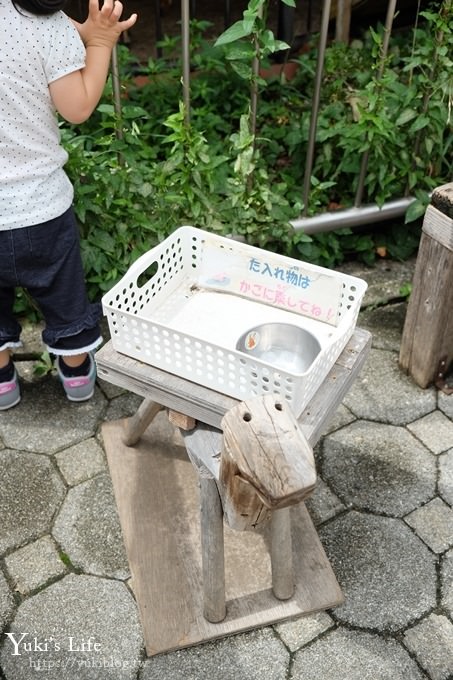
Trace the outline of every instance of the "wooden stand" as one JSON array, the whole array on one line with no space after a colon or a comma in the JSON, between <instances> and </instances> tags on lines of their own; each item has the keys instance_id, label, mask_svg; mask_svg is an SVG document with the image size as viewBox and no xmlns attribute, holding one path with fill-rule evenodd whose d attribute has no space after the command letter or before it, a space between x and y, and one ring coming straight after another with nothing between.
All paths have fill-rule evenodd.
<instances>
[{"instance_id":1,"label":"wooden stand","mask_svg":"<svg viewBox=\"0 0 453 680\"><path fill-rule=\"evenodd\" d=\"M423 224L423 230L417 259L412 291L409 301L400 351L400 367L411 375L420 387L425 388L434 383L444 389L444 378L453 358L453 183L438 188L433 192L431 204L427 209Z\"/></svg>"},{"instance_id":2,"label":"wooden stand","mask_svg":"<svg viewBox=\"0 0 453 680\"><path fill-rule=\"evenodd\" d=\"M235 531L224 524L224 507L220 499L218 484L223 436L220 426L227 414L230 421L239 404L236 400L176 377L115 352L109 342L96 354L99 376L145 396L145 401L133 419L109 422L103 425L103 436L132 577L132 586L138 602L148 656L332 607L342 602L342 594L303 502L291 507L283 507L290 497L298 500L302 490L283 485L283 492L271 480L260 490L261 498L276 508L271 511L271 522L253 531ZM313 447L360 370L370 347L370 334L358 329L298 422L306 446ZM153 437L153 427L146 428L163 406L188 415L181 421L191 429L182 429L185 447L168 446ZM253 457L239 461L239 472L252 480Z\"/></svg>"}]
</instances>

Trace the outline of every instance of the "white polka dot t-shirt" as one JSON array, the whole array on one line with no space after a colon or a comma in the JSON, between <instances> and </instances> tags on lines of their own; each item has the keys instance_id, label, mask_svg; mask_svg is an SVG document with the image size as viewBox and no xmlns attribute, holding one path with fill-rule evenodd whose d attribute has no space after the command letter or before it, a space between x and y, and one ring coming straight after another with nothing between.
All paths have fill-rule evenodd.
<instances>
[{"instance_id":1,"label":"white polka dot t-shirt","mask_svg":"<svg viewBox=\"0 0 453 680\"><path fill-rule=\"evenodd\" d=\"M70 207L73 197L73 188L63 169L68 154L61 148L58 123L47 84L85 66L85 49L77 31L67 16L61 12L48 16L37 17L13 6L11 0L0 0L0 230L36 225L61 215Z\"/></svg>"}]
</instances>

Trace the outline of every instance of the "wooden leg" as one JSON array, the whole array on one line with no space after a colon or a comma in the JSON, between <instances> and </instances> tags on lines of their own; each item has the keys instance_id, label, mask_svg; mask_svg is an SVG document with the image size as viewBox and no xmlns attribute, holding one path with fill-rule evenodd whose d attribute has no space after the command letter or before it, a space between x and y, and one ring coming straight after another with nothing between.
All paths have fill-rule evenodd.
<instances>
[{"instance_id":1,"label":"wooden leg","mask_svg":"<svg viewBox=\"0 0 453 680\"><path fill-rule=\"evenodd\" d=\"M213 623L218 623L226 617L225 591L224 539L223 524L223 510L215 478L200 477L201 523L202 576L203 580L204 615L207 620Z\"/></svg>"},{"instance_id":2,"label":"wooden leg","mask_svg":"<svg viewBox=\"0 0 453 680\"><path fill-rule=\"evenodd\" d=\"M290 508L284 508L273 511L271 517L271 556L272 578L272 586L275 597L281 600L285 600L292 597L295 589L293 567L290 512Z\"/></svg>"},{"instance_id":3,"label":"wooden leg","mask_svg":"<svg viewBox=\"0 0 453 680\"><path fill-rule=\"evenodd\" d=\"M164 407L148 398L145 398L135 414L128 421L127 428L123 438L123 443L127 446L134 446L140 439L142 435L153 420L159 411L161 411Z\"/></svg>"}]
</instances>

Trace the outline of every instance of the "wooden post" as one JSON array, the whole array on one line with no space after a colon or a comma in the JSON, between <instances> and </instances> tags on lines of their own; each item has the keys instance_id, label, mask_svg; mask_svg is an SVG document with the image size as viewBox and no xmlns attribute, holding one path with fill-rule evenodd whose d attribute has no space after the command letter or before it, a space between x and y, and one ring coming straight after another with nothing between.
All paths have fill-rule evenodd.
<instances>
[{"instance_id":1,"label":"wooden post","mask_svg":"<svg viewBox=\"0 0 453 680\"><path fill-rule=\"evenodd\" d=\"M124 444L128 446L136 446L142 435L158 413L164 408L161 404L155 403L152 399L146 398L140 405L136 413L132 417L128 419L126 432L125 433L123 439Z\"/></svg>"},{"instance_id":2,"label":"wooden post","mask_svg":"<svg viewBox=\"0 0 453 680\"><path fill-rule=\"evenodd\" d=\"M225 590L224 543L223 524L223 512L217 484L214 478L200 476L201 534L202 568L204 607L204 615L207 620L213 623L217 623L223 620L226 615Z\"/></svg>"},{"instance_id":3,"label":"wooden post","mask_svg":"<svg viewBox=\"0 0 453 680\"><path fill-rule=\"evenodd\" d=\"M293 596L295 588L295 582L293 568L291 531L290 508L284 508L272 511L271 524L271 550L270 550L272 574L272 586L273 592L276 598L283 600L289 599Z\"/></svg>"},{"instance_id":4,"label":"wooden post","mask_svg":"<svg viewBox=\"0 0 453 680\"><path fill-rule=\"evenodd\" d=\"M453 359L453 182L440 187L433 192L431 204L426 211L411 293L404 327L399 359L401 368L411 375L419 386L425 388L434 383L441 385L443 378Z\"/></svg>"}]
</instances>

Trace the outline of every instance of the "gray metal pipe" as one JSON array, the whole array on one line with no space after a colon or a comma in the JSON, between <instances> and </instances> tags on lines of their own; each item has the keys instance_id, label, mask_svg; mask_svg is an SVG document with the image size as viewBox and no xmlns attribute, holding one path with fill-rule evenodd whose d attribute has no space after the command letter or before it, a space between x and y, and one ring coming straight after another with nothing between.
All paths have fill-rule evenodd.
<instances>
[{"instance_id":1,"label":"gray metal pipe","mask_svg":"<svg viewBox=\"0 0 453 680\"><path fill-rule=\"evenodd\" d=\"M296 231L302 231L307 234L314 234L333 231L347 227L351 228L363 226L369 224L394 218L399 218L403 216L408 208L415 199L411 196L388 202L381 206L375 204L322 213L311 217L302 217L292 221L291 224Z\"/></svg>"}]
</instances>

